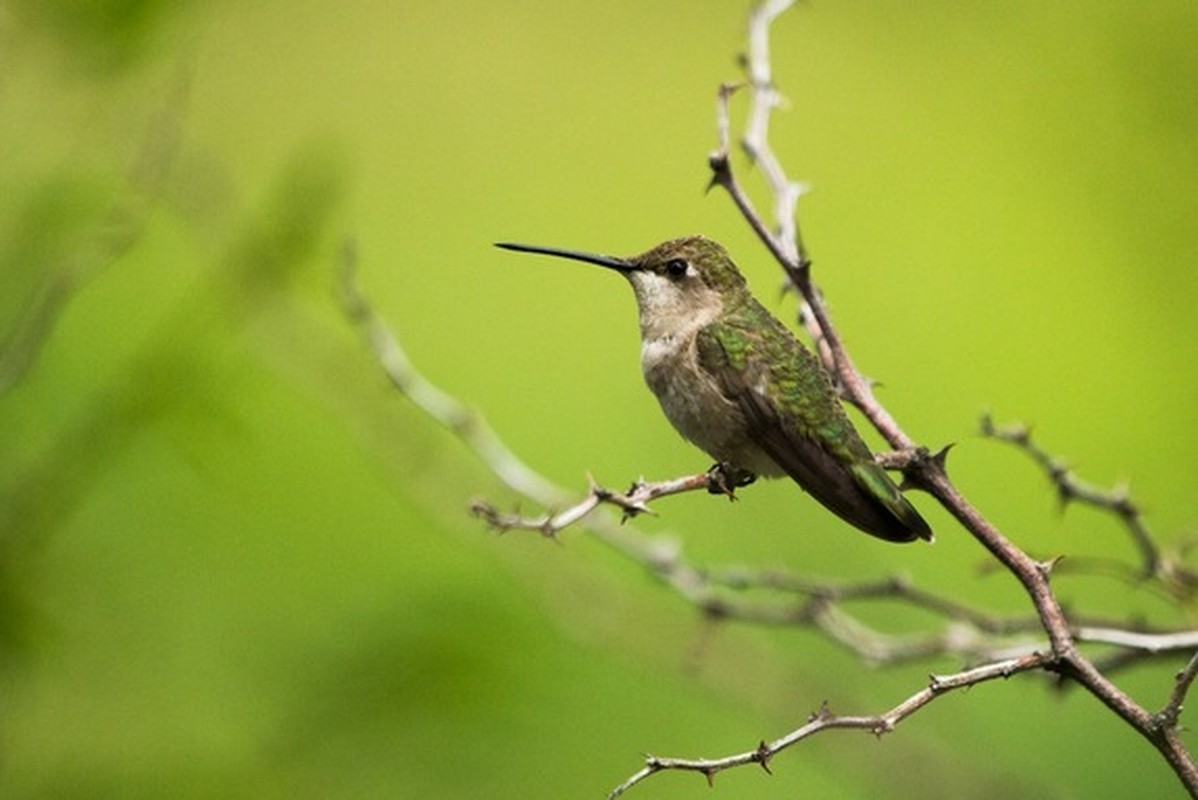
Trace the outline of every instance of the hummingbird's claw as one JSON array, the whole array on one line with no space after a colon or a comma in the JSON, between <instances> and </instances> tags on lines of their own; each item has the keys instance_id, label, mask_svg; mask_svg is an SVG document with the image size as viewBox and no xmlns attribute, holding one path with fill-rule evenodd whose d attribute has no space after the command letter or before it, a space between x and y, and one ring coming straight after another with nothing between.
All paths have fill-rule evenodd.
<instances>
[{"instance_id":1,"label":"hummingbird's claw","mask_svg":"<svg viewBox=\"0 0 1198 800\"><path fill-rule=\"evenodd\" d=\"M738 469L725 462L717 462L708 471L708 492L712 494L723 494L728 496L730 500L735 500L735 490L755 482L758 477L750 471Z\"/></svg>"}]
</instances>

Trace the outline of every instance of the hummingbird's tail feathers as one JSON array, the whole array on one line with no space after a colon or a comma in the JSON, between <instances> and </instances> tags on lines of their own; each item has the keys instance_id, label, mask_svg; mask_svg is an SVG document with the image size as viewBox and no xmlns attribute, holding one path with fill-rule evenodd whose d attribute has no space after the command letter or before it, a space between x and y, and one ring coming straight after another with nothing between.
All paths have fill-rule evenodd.
<instances>
[{"instance_id":1,"label":"hummingbird's tail feathers","mask_svg":"<svg viewBox=\"0 0 1198 800\"><path fill-rule=\"evenodd\" d=\"M780 467L815 499L842 519L868 534L888 542L905 543L919 539L932 540L930 528L881 468L871 462L861 462L847 466L809 439L803 447L773 447L767 438L759 443Z\"/></svg>"},{"instance_id":2,"label":"hummingbird's tail feathers","mask_svg":"<svg viewBox=\"0 0 1198 800\"><path fill-rule=\"evenodd\" d=\"M932 541L933 537L930 527L914 507L905 497L883 469L874 463L867 462L853 465L851 472L863 490L874 499L887 523L884 535L871 530L865 531L891 541L906 542L917 538Z\"/></svg>"}]
</instances>

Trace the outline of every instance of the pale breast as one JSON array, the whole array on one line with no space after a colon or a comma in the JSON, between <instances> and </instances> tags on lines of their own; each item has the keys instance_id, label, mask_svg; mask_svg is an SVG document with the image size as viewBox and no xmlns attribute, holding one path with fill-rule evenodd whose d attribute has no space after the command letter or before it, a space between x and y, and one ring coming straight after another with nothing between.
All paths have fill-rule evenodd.
<instances>
[{"instance_id":1,"label":"pale breast","mask_svg":"<svg viewBox=\"0 0 1198 800\"><path fill-rule=\"evenodd\" d=\"M679 433L717 460L764 475L778 474L778 467L749 439L745 420L738 408L724 396L714 380L699 366L695 346L695 336L664 336L645 341L642 346L642 369L646 383L657 397L664 413Z\"/></svg>"}]
</instances>

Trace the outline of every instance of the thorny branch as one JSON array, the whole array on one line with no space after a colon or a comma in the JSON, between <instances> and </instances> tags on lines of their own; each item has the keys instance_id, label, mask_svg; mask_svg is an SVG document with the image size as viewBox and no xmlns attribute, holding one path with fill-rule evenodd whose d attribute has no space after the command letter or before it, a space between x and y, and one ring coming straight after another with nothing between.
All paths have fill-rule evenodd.
<instances>
[{"instance_id":1,"label":"thorny branch","mask_svg":"<svg viewBox=\"0 0 1198 800\"><path fill-rule=\"evenodd\" d=\"M892 732L901 722L939 697L952 691L1000 678L1004 679L1018 673L1051 666L1051 655L1032 653L1022 656L1003 660L946 676L932 676L927 686L888 711L875 716L853 716L833 714L826 705L811 715L807 723L773 742L762 742L752 750L716 759L691 759L647 757L645 766L610 792L607 800L614 800L631 788L656 773L669 770L699 772L712 784L715 774L734 767L756 764L772 775L769 762L779 752L822 731L836 729L852 729L863 730L879 736Z\"/></svg>"},{"instance_id":2,"label":"thorny branch","mask_svg":"<svg viewBox=\"0 0 1198 800\"><path fill-rule=\"evenodd\" d=\"M1198 675L1198 653L1197 651L1184 668L1177 673L1174 686L1164 707L1156 716L1157 723L1163 727L1175 730L1179 723L1180 714L1186 697L1194 680Z\"/></svg>"},{"instance_id":3,"label":"thorny branch","mask_svg":"<svg viewBox=\"0 0 1198 800\"><path fill-rule=\"evenodd\" d=\"M555 538L558 532L580 520L605 502L622 510L622 519L626 520L643 513L654 514L648 503L656 498L704 489L714 493L722 490L715 487L710 472L675 479L651 483L638 479L627 492L616 492L600 486L592 480L590 490L582 500L561 511L532 518L500 511L484 500L476 500L471 503L470 511L497 531L522 530L536 531L549 538Z\"/></svg>"},{"instance_id":4,"label":"thorny branch","mask_svg":"<svg viewBox=\"0 0 1198 800\"><path fill-rule=\"evenodd\" d=\"M1139 505L1134 502L1125 486L1118 486L1111 490L1104 490L1077 477L1064 461L1046 451L1033 440L1030 428L1022 423L998 427L989 415L984 415L981 422L981 431L984 436L1013 445L1041 467L1056 489L1062 507L1074 502L1108 511L1120 520L1141 555L1141 566L1138 578L1159 581L1172 596L1179 600L1189 599L1198 589L1198 575L1174 559L1166 557L1162 552L1143 517Z\"/></svg>"},{"instance_id":5,"label":"thorny branch","mask_svg":"<svg viewBox=\"0 0 1198 800\"><path fill-rule=\"evenodd\" d=\"M914 458L904 473L911 484L929 492L1022 584L1034 607L1051 646L1051 669L1077 682L1154 744L1192 795L1198 796L1198 767L1177 734L1176 725L1159 725L1156 719L1107 678L1077 647L1078 639L1048 581L1053 564L1037 562L1012 543L957 490L947 475L943 458ZM814 338L827 353L832 368L848 400L858 407L896 450L925 454L874 397L870 383L856 370L831 322L821 297L811 280L811 262L797 242L797 227L789 220L778 219L773 231L762 221L736 180L729 160L728 123L722 117L716 126L724 139L709 160L713 173L712 184L723 187L786 272L810 310ZM773 19L793 3L784 1L761 3L750 17L750 80L757 105L776 105L776 88L756 65L768 59L768 28ZM776 207L792 215L796 193L779 169L763 173L776 201ZM745 146L758 163L775 163L766 142L750 135ZM720 89L719 113L726 116L730 91ZM1141 547L1151 565L1160 563L1155 551ZM761 129L760 123L750 124L750 132ZM1138 512L1124 517L1138 522Z\"/></svg>"},{"instance_id":6,"label":"thorny branch","mask_svg":"<svg viewBox=\"0 0 1198 800\"><path fill-rule=\"evenodd\" d=\"M575 523L647 570L711 619L813 627L868 661L889 663L947 653L962 656L977 666L939 677L889 711L873 716L841 716L822 707L806 724L780 738L742 753L716 759L648 758L644 767L619 785L610 795L613 799L659 771L698 771L710 779L719 771L747 764L767 765L776 753L826 729L851 728L882 734L949 691L1024 672L1039 671L1082 686L1157 748L1191 795L1198 797L1198 766L1180 738L1179 714L1198 670L1198 654L1180 672L1162 710L1152 714L1116 686L1103 671L1158 654L1198 651L1198 631L1163 631L1066 614L1049 583L1055 562L1039 562L1014 545L958 491L947 475L943 450L935 456L918 446L874 396L871 385L852 362L811 277L812 265L799 234L795 206L805 187L788 179L768 142L768 122L781 99L769 70L768 37L771 21L793 4L793 0L766 0L751 15L746 67L752 107L741 145L763 175L774 202L775 225L766 224L737 180L730 161L730 101L735 87L721 86L717 105L718 149L709 156L713 185L722 187L783 269L803 300L802 320L846 400L860 409L896 452L878 458L886 467L902 469L909 485L928 491L1023 586L1035 614L1011 618L989 614L919 589L899 577L858 584L823 582L772 571L704 570L688 562L673 539L647 537L621 521L649 511L650 500L681 492L712 488L710 472L657 483L635 482L626 493L613 492L594 484L582 500L535 518L506 513L481 500L471 510L498 530L529 529L551 537ZM562 507L566 494L519 460L477 414L431 384L416 371L385 324L379 320L354 280L354 252L347 248L342 283L347 314L359 326L394 386L471 447L509 489L545 507ZM1079 481L1025 436L1002 434L991 426L990 435L1018 444L1046 469L1065 499L1085 502L1120 516L1139 547L1146 575L1174 579L1137 508L1125 494L1101 492ZM892 635L869 628L848 610L851 603L881 599L920 609L944 620L942 631L919 635ZM1116 649L1099 663L1080 650L1083 643ZM749 600L745 588L771 591L768 601ZM604 513L604 505L615 506L621 515Z\"/></svg>"}]
</instances>

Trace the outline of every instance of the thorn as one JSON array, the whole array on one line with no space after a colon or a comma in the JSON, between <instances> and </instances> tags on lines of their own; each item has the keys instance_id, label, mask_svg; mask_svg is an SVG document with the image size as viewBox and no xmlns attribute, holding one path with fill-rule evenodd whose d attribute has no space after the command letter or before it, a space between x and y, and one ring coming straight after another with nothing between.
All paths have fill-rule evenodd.
<instances>
[{"instance_id":1,"label":"thorn","mask_svg":"<svg viewBox=\"0 0 1198 800\"><path fill-rule=\"evenodd\" d=\"M709 192L714 187L718 185L722 185L727 182L730 171L728 153L723 148L710 152L708 159L709 168L712 170L712 177L705 191Z\"/></svg>"},{"instance_id":2,"label":"thorn","mask_svg":"<svg viewBox=\"0 0 1198 800\"><path fill-rule=\"evenodd\" d=\"M709 788L712 788L714 784L715 771L709 768L708 768L701 770L707 781Z\"/></svg>"},{"instance_id":3,"label":"thorn","mask_svg":"<svg viewBox=\"0 0 1198 800\"><path fill-rule=\"evenodd\" d=\"M705 186L703 190L704 195L709 194L713 188L721 184L719 168L717 166L717 159L724 158L721 154L714 152L709 157L709 163L713 172L712 176Z\"/></svg>"},{"instance_id":4,"label":"thorn","mask_svg":"<svg viewBox=\"0 0 1198 800\"><path fill-rule=\"evenodd\" d=\"M628 501L630 502L620 504L622 511L621 520L621 524L642 514L652 516L656 516L656 512L642 501Z\"/></svg>"},{"instance_id":5,"label":"thorn","mask_svg":"<svg viewBox=\"0 0 1198 800\"><path fill-rule=\"evenodd\" d=\"M589 471L586 475L589 493L601 501L609 501L616 493L598 483Z\"/></svg>"},{"instance_id":6,"label":"thorn","mask_svg":"<svg viewBox=\"0 0 1198 800\"><path fill-rule=\"evenodd\" d=\"M948 455L951 449L956 446L956 442L950 442L944 446L930 457L932 462L943 471L946 471L946 464Z\"/></svg>"},{"instance_id":7,"label":"thorn","mask_svg":"<svg viewBox=\"0 0 1198 800\"><path fill-rule=\"evenodd\" d=\"M759 764L766 773L772 776L773 774L769 766L769 762L773 754L765 741L761 739L756 751L756 757Z\"/></svg>"},{"instance_id":8,"label":"thorn","mask_svg":"<svg viewBox=\"0 0 1198 800\"><path fill-rule=\"evenodd\" d=\"M720 96L725 99L729 98L737 92L743 89L748 85L748 81L742 81L730 84L728 83L723 83L719 88Z\"/></svg>"},{"instance_id":9,"label":"thorn","mask_svg":"<svg viewBox=\"0 0 1198 800\"><path fill-rule=\"evenodd\" d=\"M979 423L980 432L983 437L991 437L995 434L996 430L991 412L987 411L982 413Z\"/></svg>"},{"instance_id":10,"label":"thorn","mask_svg":"<svg viewBox=\"0 0 1198 800\"><path fill-rule=\"evenodd\" d=\"M1058 564L1065 559L1065 554L1055 556L1049 560L1036 562L1036 567L1045 577L1049 577Z\"/></svg>"}]
</instances>

